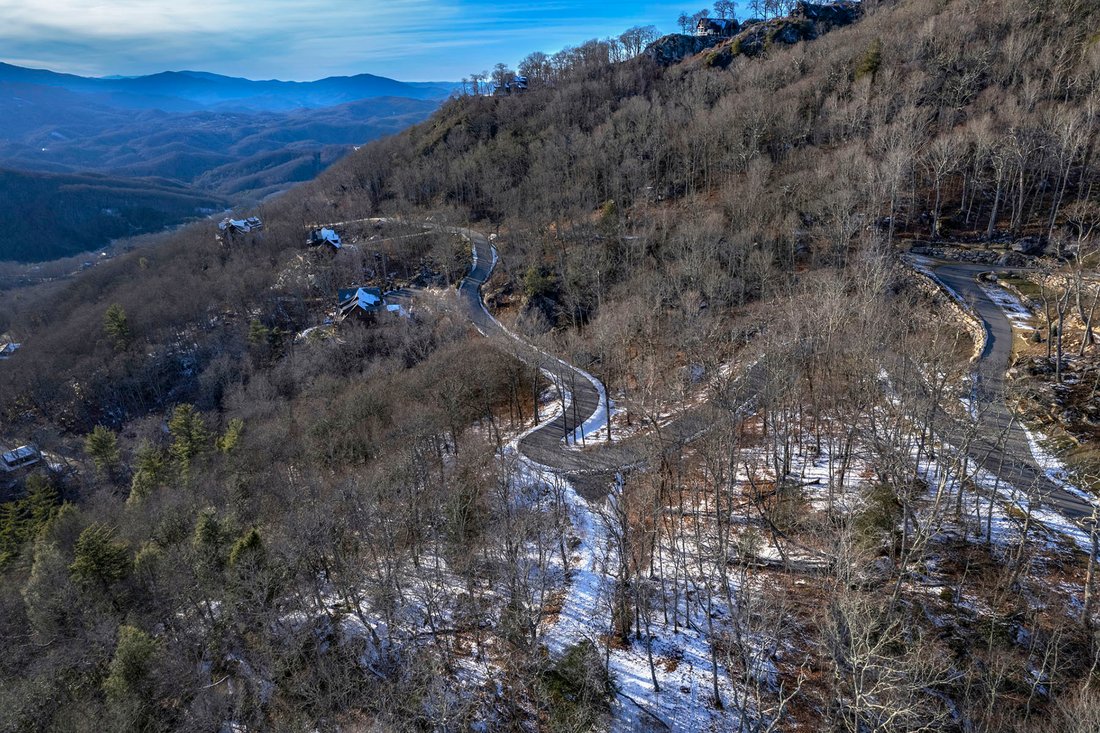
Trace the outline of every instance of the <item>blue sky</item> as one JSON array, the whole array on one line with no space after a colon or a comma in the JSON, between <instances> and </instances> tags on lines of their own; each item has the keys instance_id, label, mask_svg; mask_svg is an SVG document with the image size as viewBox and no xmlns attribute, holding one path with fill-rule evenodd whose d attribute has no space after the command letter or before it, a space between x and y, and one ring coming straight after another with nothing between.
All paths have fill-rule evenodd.
<instances>
[{"instance_id":1,"label":"blue sky","mask_svg":"<svg viewBox=\"0 0 1100 733\"><path fill-rule=\"evenodd\" d=\"M614 35L633 25L655 25L663 32L673 32L679 12L699 10L706 3L567 0L528 2L473 0L408 0L400 3L375 0L0 0L0 59L11 63L87 75L135 75L167 70L201 70L247 77L307 80L332 75L371 73L406 80L456 80L501 61L512 64L534 49L549 52L595 37Z\"/></svg>"}]
</instances>

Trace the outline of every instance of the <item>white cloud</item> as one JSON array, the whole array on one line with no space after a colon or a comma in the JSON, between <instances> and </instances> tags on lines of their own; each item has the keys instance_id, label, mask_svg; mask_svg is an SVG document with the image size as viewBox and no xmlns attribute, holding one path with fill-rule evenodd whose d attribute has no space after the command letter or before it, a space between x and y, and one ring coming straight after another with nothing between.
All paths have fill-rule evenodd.
<instances>
[{"instance_id":1,"label":"white cloud","mask_svg":"<svg viewBox=\"0 0 1100 733\"><path fill-rule=\"evenodd\" d=\"M455 79L498 60L513 61L530 50L553 50L563 44L613 32L635 22L674 22L672 3L642 4L611 0L595 6L590 0L553 0L543 3L476 0L412 0L399 2L374 0L31 0L0 0L0 52L13 62L87 74L134 74L188 68L249 76L307 79L331 74L369 72L405 78Z\"/></svg>"},{"instance_id":2,"label":"white cloud","mask_svg":"<svg viewBox=\"0 0 1100 733\"><path fill-rule=\"evenodd\" d=\"M73 37L119 41L184 35L251 32L310 33L386 32L412 23L411 17L427 13L446 17L456 10L443 2L405 2L398 8L392 3L364 2L351 3L328 0L228 0L224 2L164 0L115 0L111 2L86 0L1 0L0 5L0 33L9 38L32 37L42 38Z\"/></svg>"}]
</instances>

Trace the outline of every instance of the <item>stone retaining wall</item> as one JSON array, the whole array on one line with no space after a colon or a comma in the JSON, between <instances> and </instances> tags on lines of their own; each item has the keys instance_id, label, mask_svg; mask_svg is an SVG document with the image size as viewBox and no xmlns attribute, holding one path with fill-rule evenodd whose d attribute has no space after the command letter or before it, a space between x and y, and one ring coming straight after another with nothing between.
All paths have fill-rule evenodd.
<instances>
[{"instance_id":1,"label":"stone retaining wall","mask_svg":"<svg viewBox=\"0 0 1100 733\"><path fill-rule=\"evenodd\" d=\"M931 297L946 301L947 307L971 337L974 343L974 349L970 360L972 364L976 363L984 352L988 337L987 329L984 323L970 307L963 301L932 272L926 271L906 261L909 269L918 276L913 280L919 288Z\"/></svg>"}]
</instances>

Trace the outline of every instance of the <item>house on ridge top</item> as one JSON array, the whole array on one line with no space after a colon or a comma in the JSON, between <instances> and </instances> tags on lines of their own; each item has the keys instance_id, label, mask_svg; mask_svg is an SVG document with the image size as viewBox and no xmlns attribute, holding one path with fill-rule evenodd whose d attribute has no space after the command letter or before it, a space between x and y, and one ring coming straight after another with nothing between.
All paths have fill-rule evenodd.
<instances>
[{"instance_id":1,"label":"house on ridge top","mask_svg":"<svg viewBox=\"0 0 1100 733\"><path fill-rule=\"evenodd\" d=\"M698 20L694 35L698 37L711 37L728 38L733 36L739 31L739 24L737 20L732 18L728 19L720 18L703 17Z\"/></svg>"}]
</instances>

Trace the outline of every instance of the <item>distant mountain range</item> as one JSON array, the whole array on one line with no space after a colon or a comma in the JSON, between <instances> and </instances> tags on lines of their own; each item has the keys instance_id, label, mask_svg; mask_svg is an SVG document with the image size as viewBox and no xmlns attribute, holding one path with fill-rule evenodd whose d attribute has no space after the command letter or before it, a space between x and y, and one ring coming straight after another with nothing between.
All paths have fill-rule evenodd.
<instances>
[{"instance_id":1,"label":"distant mountain range","mask_svg":"<svg viewBox=\"0 0 1100 733\"><path fill-rule=\"evenodd\" d=\"M283 111L305 108L320 108L376 97L400 97L424 100L440 100L448 97L456 85L448 83L409 83L367 74L345 77L330 77L312 82L258 81L193 71L165 72L152 75L133 77L85 77L0 63L0 82L57 88L92 96L94 101L111 106L132 109L155 109L180 112L214 108L237 111Z\"/></svg>"},{"instance_id":2,"label":"distant mountain range","mask_svg":"<svg viewBox=\"0 0 1100 733\"><path fill-rule=\"evenodd\" d=\"M99 248L115 237L151 231L209 214L210 209L251 204L314 176L358 145L426 119L453 90L454 84L408 83L371 75L333 77L312 82L255 81L199 72L171 72L139 77L89 78L0 63L0 225L27 219L27 212L66 211L65 221L53 214L33 223L35 236L29 239L0 235L0 260L41 261ZM104 205L115 200L140 202L140 206Z\"/></svg>"}]
</instances>

